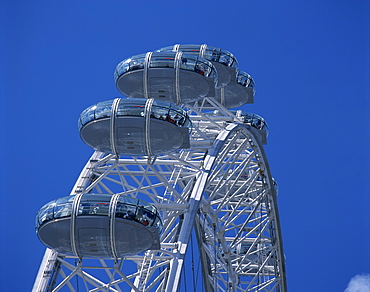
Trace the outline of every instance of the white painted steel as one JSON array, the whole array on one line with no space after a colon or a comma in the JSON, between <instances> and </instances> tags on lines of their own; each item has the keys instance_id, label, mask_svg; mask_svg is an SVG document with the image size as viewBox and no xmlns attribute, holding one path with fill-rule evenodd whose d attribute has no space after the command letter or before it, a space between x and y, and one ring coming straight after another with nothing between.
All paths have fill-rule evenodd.
<instances>
[{"instance_id":1,"label":"white painted steel","mask_svg":"<svg viewBox=\"0 0 370 292\"><path fill-rule=\"evenodd\" d=\"M57 291L81 291L82 287L87 291L179 291L185 258L193 228L197 237L205 291L287 291L285 276L284 259L274 185L267 160L262 145L249 126L239 122L238 118L212 98L207 98L186 106L193 122L191 141L192 149L182 150L167 155L127 157L95 152L86 165L70 194L90 193L123 194L145 200L158 208L163 219L164 227L161 236L161 250L149 250L143 254L114 259L81 259L71 256L58 255L47 249L32 292ZM75 288L78 281L79 288Z\"/></svg>"}]
</instances>

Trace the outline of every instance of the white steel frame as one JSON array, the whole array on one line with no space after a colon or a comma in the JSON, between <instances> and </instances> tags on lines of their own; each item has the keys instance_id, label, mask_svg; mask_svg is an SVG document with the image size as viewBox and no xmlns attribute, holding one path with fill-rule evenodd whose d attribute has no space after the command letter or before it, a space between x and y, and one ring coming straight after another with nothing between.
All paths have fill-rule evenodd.
<instances>
[{"instance_id":1,"label":"white steel frame","mask_svg":"<svg viewBox=\"0 0 370 292\"><path fill-rule=\"evenodd\" d=\"M57 254L54 250L47 249L41 265L32 292L57 291L80 291L78 287L84 286L86 291L158 291L175 292L179 290L182 270L191 235L194 230L197 238L205 291L286 291L284 259L277 207L275 186L263 148L254 129L240 122L237 117L212 98L206 98L193 104L185 106L193 122L191 141L191 148L165 155L148 157L129 157L95 152L85 166L72 190L71 195L82 193L98 193L115 194L120 193L142 199L156 206L160 212L164 222L160 250L149 250L139 255L108 259L80 259L76 257Z\"/></svg>"}]
</instances>

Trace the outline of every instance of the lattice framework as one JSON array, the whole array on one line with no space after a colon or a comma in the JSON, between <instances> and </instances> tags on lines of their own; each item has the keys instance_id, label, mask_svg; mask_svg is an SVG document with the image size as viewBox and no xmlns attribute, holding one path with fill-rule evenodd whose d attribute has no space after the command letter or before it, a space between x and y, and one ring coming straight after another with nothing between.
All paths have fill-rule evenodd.
<instances>
[{"instance_id":1,"label":"lattice framework","mask_svg":"<svg viewBox=\"0 0 370 292\"><path fill-rule=\"evenodd\" d=\"M211 98L207 98L187 106L193 123L191 149L178 151L172 154L150 157L118 157L114 155L95 152L84 168L71 193L103 193L112 194L121 193L142 199L154 205L160 210L164 223L164 230L161 235L161 249L157 251L148 251L143 254L116 259L78 259L74 257L59 255L48 249L33 291L77 291L76 280L81 282L87 291L175 291L179 288L182 269L193 225L197 236L203 270L204 286L206 291L286 291L285 275L274 184L263 149L254 131L250 126L240 123L234 114L230 112Z\"/></svg>"}]
</instances>

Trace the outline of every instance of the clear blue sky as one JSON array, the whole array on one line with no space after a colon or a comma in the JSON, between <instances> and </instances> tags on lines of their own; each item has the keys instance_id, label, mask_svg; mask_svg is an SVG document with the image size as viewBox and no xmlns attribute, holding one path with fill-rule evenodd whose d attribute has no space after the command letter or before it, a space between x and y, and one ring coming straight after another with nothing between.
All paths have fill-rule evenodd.
<instances>
[{"instance_id":1,"label":"clear blue sky","mask_svg":"<svg viewBox=\"0 0 370 292\"><path fill-rule=\"evenodd\" d=\"M122 60L131 56L177 43L206 44L231 51L238 59L241 69L252 75L257 85L255 104L243 106L245 110L259 114L266 119L270 127L269 142L266 149L273 175L279 183L280 191L278 199L287 265L287 278L289 291L310 292L344 291L353 276L363 273L370 273L370 260L369 77L370 2L366 0L346 1L342 0L284 1L261 0L227 1L177 1L73 0L38 1L2 0L0 12L0 90L1 154L0 191L2 206L0 214L1 238L0 291L30 291L45 249L34 233L34 217L41 206L52 199L68 195L84 165L93 151L80 140L77 128L77 119L81 111L94 103L120 96L114 85L113 74L115 66Z\"/></svg>"}]
</instances>

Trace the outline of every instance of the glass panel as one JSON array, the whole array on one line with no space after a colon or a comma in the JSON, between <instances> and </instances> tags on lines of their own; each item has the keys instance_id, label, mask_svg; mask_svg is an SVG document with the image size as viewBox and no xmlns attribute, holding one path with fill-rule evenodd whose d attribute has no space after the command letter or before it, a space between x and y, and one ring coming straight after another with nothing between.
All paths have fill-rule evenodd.
<instances>
[{"instance_id":1,"label":"glass panel","mask_svg":"<svg viewBox=\"0 0 370 292\"><path fill-rule=\"evenodd\" d=\"M178 116L176 111L170 110L167 117L167 121L173 124L174 124L178 125L177 124L175 119L178 119Z\"/></svg>"},{"instance_id":2,"label":"glass panel","mask_svg":"<svg viewBox=\"0 0 370 292\"><path fill-rule=\"evenodd\" d=\"M152 105L155 106L159 107L168 108L175 106L174 104L173 106L173 104L162 101L157 100L153 100L153 101Z\"/></svg>"},{"instance_id":3,"label":"glass panel","mask_svg":"<svg viewBox=\"0 0 370 292\"><path fill-rule=\"evenodd\" d=\"M126 105L122 107L117 111L117 116L135 116L144 117L144 113L145 107L143 106L136 105L132 106Z\"/></svg>"},{"instance_id":4,"label":"glass panel","mask_svg":"<svg viewBox=\"0 0 370 292\"><path fill-rule=\"evenodd\" d=\"M109 203L103 202L96 202L98 203L94 203L94 205L92 207L92 214L95 215L104 215L108 216L109 212Z\"/></svg>"},{"instance_id":5,"label":"glass panel","mask_svg":"<svg viewBox=\"0 0 370 292\"><path fill-rule=\"evenodd\" d=\"M157 51L157 52L172 51L173 51L174 46L169 46L162 48L158 50Z\"/></svg>"},{"instance_id":6,"label":"glass panel","mask_svg":"<svg viewBox=\"0 0 370 292\"><path fill-rule=\"evenodd\" d=\"M198 54L200 51L201 45L191 44L189 45L180 45L179 47L179 51L195 54Z\"/></svg>"},{"instance_id":7,"label":"glass panel","mask_svg":"<svg viewBox=\"0 0 370 292\"><path fill-rule=\"evenodd\" d=\"M253 79L251 79L249 86L249 87L254 88L255 88L255 84Z\"/></svg>"},{"instance_id":8,"label":"glass panel","mask_svg":"<svg viewBox=\"0 0 370 292\"><path fill-rule=\"evenodd\" d=\"M159 68L157 67L166 68L174 68L175 53L164 54L162 53L158 55L158 53L153 53L153 54L150 61L150 68Z\"/></svg>"},{"instance_id":9,"label":"glass panel","mask_svg":"<svg viewBox=\"0 0 370 292\"><path fill-rule=\"evenodd\" d=\"M154 207L148 203L144 201L140 200L138 200L138 205L139 207L151 210L152 208L156 208Z\"/></svg>"},{"instance_id":10,"label":"glass panel","mask_svg":"<svg viewBox=\"0 0 370 292\"><path fill-rule=\"evenodd\" d=\"M176 105L164 102L158 101L153 101L153 104L151 110L151 117L154 118L168 121L178 126L182 126L189 125L189 120L187 115L185 111L180 107Z\"/></svg>"},{"instance_id":11,"label":"glass panel","mask_svg":"<svg viewBox=\"0 0 370 292\"><path fill-rule=\"evenodd\" d=\"M196 58L188 54L183 54L181 58L180 67L180 69L184 69L186 70L193 71L195 70Z\"/></svg>"},{"instance_id":12,"label":"glass panel","mask_svg":"<svg viewBox=\"0 0 370 292\"><path fill-rule=\"evenodd\" d=\"M151 212L144 208L140 206L139 206L137 210L136 218L135 220L140 223L146 226L150 226L153 224L155 217L155 215Z\"/></svg>"},{"instance_id":13,"label":"glass panel","mask_svg":"<svg viewBox=\"0 0 370 292\"><path fill-rule=\"evenodd\" d=\"M56 200L56 204L54 210L54 218L58 218L67 217L71 216L72 208L72 204L75 197L76 196L67 196L69 197L64 197Z\"/></svg>"},{"instance_id":14,"label":"glass panel","mask_svg":"<svg viewBox=\"0 0 370 292\"><path fill-rule=\"evenodd\" d=\"M232 59L227 55L221 55L219 59L219 62L224 65L226 66L230 66L232 63Z\"/></svg>"},{"instance_id":15,"label":"glass panel","mask_svg":"<svg viewBox=\"0 0 370 292\"><path fill-rule=\"evenodd\" d=\"M95 119L106 118L111 116L112 106L113 100L109 100L111 101L107 101L99 103L96 105L95 114Z\"/></svg>"},{"instance_id":16,"label":"glass panel","mask_svg":"<svg viewBox=\"0 0 370 292\"><path fill-rule=\"evenodd\" d=\"M215 62L219 62L221 54L221 50L217 48L209 47L208 46L203 56L206 59Z\"/></svg>"},{"instance_id":17,"label":"glass panel","mask_svg":"<svg viewBox=\"0 0 370 292\"><path fill-rule=\"evenodd\" d=\"M140 69L144 69L145 57L146 54L140 54L124 60L117 65L114 76L116 81L121 75L122 75L129 71L137 70Z\"/></svg>"},{"instance_id":18,"label":"glass panel","mask_svg":"<svg viewBox=\"0 0 370 292\"><path fill-rule=\"evenodd\" d=\"M78 211L78 215L94 215L94 203L90 202L83 202L79 204Z\"/></svg>"},{"instance_id":19,"label":"glass panel","mask_svg":"<svg viewBox=\"0 0 370 292\"><path fill-rule=\"evenodd\" d=\"M204 63L202 62L197 61L195 67L194 71L197 73L198 73L203 76L206 76L206 70L207 70Z\"/></svg>"},{"instance_id":20,"label":"glass panel","mask_svg":"<svg viewBox=\"0 0 370 292\"><path fill-rule=\"evenodd\" d=\"M123 218L123 219L132 220L132 221L135 220L136 216L136 210L137 206L131 205L126 205L127 209L127 213Z\"/></svg>"},{"instance_id":21,"label":"glass panel","mask_svg":"<svg viewBox=\"0 0 370 292\"><path fill-rule=\"evenodd\" d=\"M186 115L186 111L181 108L181 107L171 103L170 106L170 108L179 112L185 115Z\"/></svg>"},{"instance_id":22,"label":"glass panel","mask_svg":"<svg viewBox=\"0 0 370 292\"><path fill-rule=\"evenodd\" d=\"M112 196L110 195L96 194L84 194L81 199L80 202L78 209L78 215L101 215L108 216L109 212L109 208L110 202Z\"/></svg>"},{"instance_id":23,"label":"glass panel","mask_svg":"<svg viewBox=\"0 0 370 292\"><path fill-rule=\"evenodd\" d=\"M75 195L71 195L73 196L68 196L60 198L56 200L56 204L58 204L68 202L73 202L73 201L75 197Z\"/></svg>"},{"instance_id":24,"label":"glass panel","mask_svg":"<svg viewBox=\"0 0 370 292\"><path fill-rule=\"evenodd\" d=\"M154 215L157 213L157 210L155 206L151 205L149 205L149 206L145 208L145 209Z\"/></svg>"},{"instance_id":25,"label":"glass panel","mask_svg":"<svg viewBox=\"0 0 370 292\"><path fill-rule=\"evenodd\" d=\"M243 113L244 119L244 123L247 123L254 127L258 129L262 129L268 131L268 127L267 124L263 118L255 114L247 113Z\"/></svg>"},{"instance_id":26,"label":"glass panel","mask_svg":"<svg viewBox=\"0 0 370 292\"><path fill-rule=\"evenodd\" d=\"M154 118L163 120L167 120L167 118L169 110L168 108L164 108L155 106L152 106L151 110L151 114L150 116Z\"/></svg>"},{"instance_id":27,"label":"glass panel","mask_svg":"<svg viewBox=\"0 0 370 292\"><path fill-rule=\"evenodd\" d=\"M82 126L93 120L94 120L94 114L96 107L96 105L93 105L83 111L80 116L80 122L81 126Z\"/></svg>"},{"instance_id":28,"label":"glass panel","mask_svg":"<svg viewBox=\"0 0 370 292\"><path fill-rule=\"evenodd\" d=\"M140 207L137 208L137 212L136 214L135 221L140 222L138 223L143 223L143 214L144 208L140 206Z\"/></svg>"},{"instance_id":29,"label":"glass panel","mask_svg":"<svg viewBox=\"0 0 370 292\"><path fill-rule=\"evenodd\" d=\"M203 63L204 65L205 71L206 69L205 74L205 76L214 77L214 75L213 68L207 64Z\"/></svg>"},{"instance_id":30,"label":"glass panel","mask_svg":"<svg viewBox=\"0 0 370 292\"><path fill-rule=\"evenodd\" d=\"M226 66L238 67L238 64L236 59L233 55L233 54L225 50L219 49L221 48L216 48L211 46L207 46L205 51L203 55L203 59L204 58L211 61L220 63L225 65ZM199 55L200 51L201 45L189 44L191 45L180 45L178 51L181 51L187 54ZM168 46L170 47L165 47L160 49L159 51L161 52L165 52L172 51L174 47L175 46ZM187 68L182 68L185 69L190 70Z\"/></svg>"},{"instance_id":31,"label":"glass panel","mask_svg":"<svg viewBox=\"0 0 370 292\"><path fill-rule=\"evenodd\" d=\"M156 207L144 201L135 198L124 196L119 196L116 209L116 217L117 217L138 222L146 226L153 226L162 228L162 223L158 215Z\"/></svg>"},{"instance_id":32,"label":"glass panel","mask_svg":"<svg viewBox=\"0 0 370 292\"><path fill-rule=\"evenodd\" d=\"M206 64L208 63L202 61L202 59L201 59L197 61L194 71L204 76L211 77L216 77L216 72L217 71L213 70L213 66L211 66L211 63Z\"/></svg>"},{"instance_id":33,"label":"glass panel","mask_svg":"<svg viewBox=\"0 0 370 292\"><path fill-rule=\"evenodd\" d=\"M137 98L134 98L130 99L121 99L118 106L117 112L117 116L144 116L144 112L145 106L147 99Z\"/></svg>"},{"instance_id":34,"label":"glass panel","mask_svg":"<svg viewBox=\"0 0 370 292\"><path fill-rule=\"evenodd\" d=\"M185 116L180 113L179 112L174 110L170 110L169 113L169 121L174 124L178 126L183 126L183 125L185 122Z\"/></svg>"},{"instance_id":35,"label":"glass panel","mask_svg":"<svg viewBox=\"0 0 370 292\"><path fill-rule=\"evenodd\" d=\"M221 49L220 63L222 63L227 66L238 67L238 63L234 55L227 51Z\"/></svg>"},{"instance_id":36,"label":"glass panel","mask_svg":"<svg viewBox=\"0 0 370 292\"><path fill-rule=\"evenodd\" d=\"M254 82L251 76L248 74L242 71L238 71L237 74L237 83L245 87L249 87L254 88Z\"/></svg>"},{"instance_id":37,"label":"glass panel","mask_svg":"<svg viewBox=\"0 0 370 292\"><path fill-rule=\"evenodd\" d=\"M143 213L143 220L142 224L146 226L152 226L152 225L154 222L156 216L153 213L146 210L144 210Z\"/></svg>"},{"instance_id":38,"label":"glass panel","mask_svg":"<svg viewBox=\"0 0 370 292\"><path fill-rule=\"evenodd\" d=\"M153 227L157 227L159 229L159 233L161 231L163 227L160 217L157 215L154 221L153 226Z\"/></svg>"},{"instance_id":39,"label":"glass panel","mask_svg":"<svg viewBox=\"0 0 370 292\"><path fill-rule=\"evenodd\" d=\"M191 122L188 116L186 116L186 118L184 122L183 127L186 127L191 128L192 126Z\"/></svg>"},{"instance_id":40,"label":"glass panel","mask_svg":"<svg viewBox=\"0 0 370 292\"><path fill-rule=\"evenodd\" d=\"M55 204L55 200L43 206L40 210L37 217L38 217L38 226L42 225L42 224L53 219L53 211Z\"/></svg>"},{"instance_id":41,"label":"glass panel","mask_svg":"<svg viewBox=\"0 0 370 292\"><path fill-rule=\"evenodd\" d=\"M125 60L118 64L117 68L116 66L116 71L118 76L122 75L128 71L129 71L129 64L131 60L132 59L127 59L129 60Z\"/></svg>"},{"instance_id":42,"label":"glass panel","mask_svg":"<svg viewBox=\"0 0 370 292\"><path fill-rule=\"evenodd\" d=\"M136 59L132 59L129 65L130 72L131 71L141 69L145 68L144 67L145 58L134 58Z\"/></svg>"},{"instance_id":43,"label":"glass panel","mask_svg":"<svg viewBox=\"0 0 370 292\"><path fill-rule=\"evenodd\" d=\"M125 204L135 205L135 207L138 203L138 199L126 196L120 196L118 199L119 202L121 202Z\"/></svg>"},{"instance_id":44,"label":"glass panel","mask_svg":"<svg viewBox=\"0 0 370 292\"><path fill-rule=\"evenodd\" d=\"M120 202L117 202L115 217L123 218L127 217L127 212L128 210L127 205Z\"/></svg>"},{"instance_id":45,"label":"glass panel","mask_svg":"<svg viewBox=\"0 0 370 292\"><path fill-rule=\"evenodd\" d=\"M146 202L139 200L138 202L138 206L141 208L143 208L149 212L154 213L158 212L157 211L156 207Z\"/></svg>"},{"instance_id":46,"label":"glass panel","mask_svg":"<svg viewBox=\"0 0 370 292\"><path fill-rule=\"evenodd\" d=\"M71 216L72 208L72 203L61 203L56 205L54 211L55 212L54 215L55 218L67 217Z\"/></svg>"}]
</instances>

